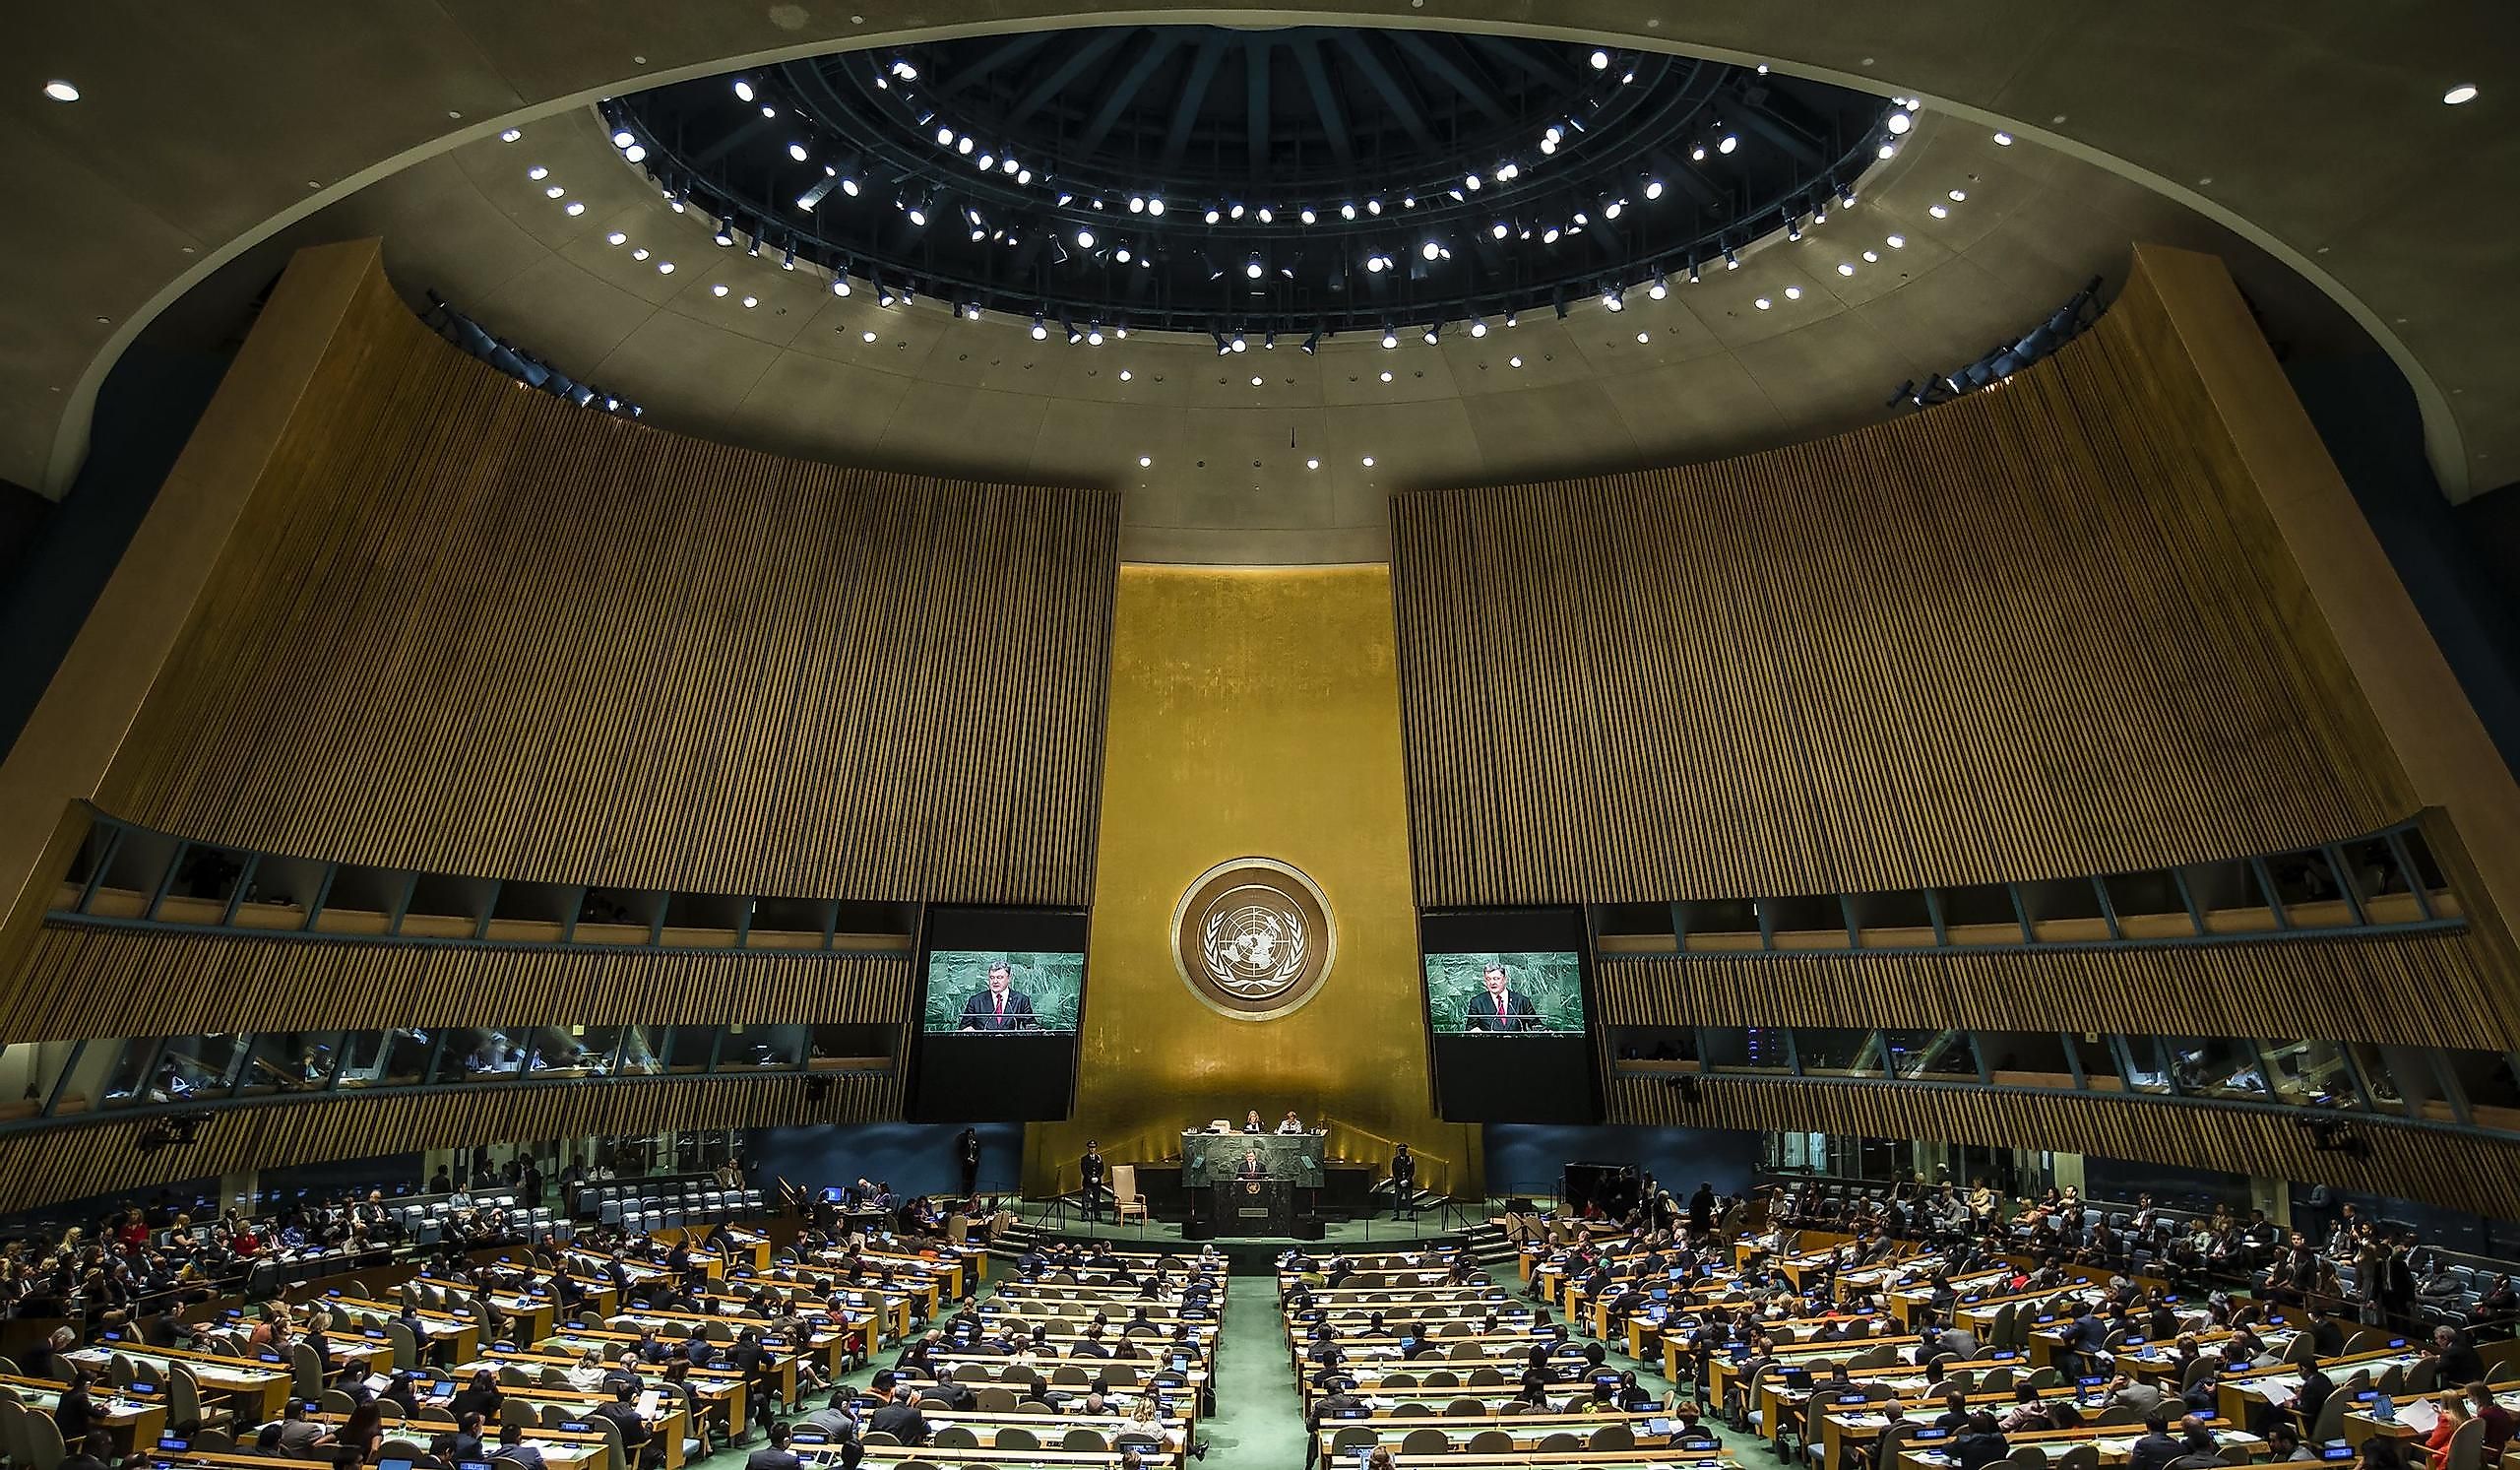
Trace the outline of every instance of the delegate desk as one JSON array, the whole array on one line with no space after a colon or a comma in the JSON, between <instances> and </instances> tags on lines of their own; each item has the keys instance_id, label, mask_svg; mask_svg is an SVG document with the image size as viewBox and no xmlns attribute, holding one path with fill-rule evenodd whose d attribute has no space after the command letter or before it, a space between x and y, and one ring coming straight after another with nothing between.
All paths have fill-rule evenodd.
<instances>
[{"instance_id":1,"label":"delegate desk","mask_svg":"<svg viewBox=\"0 0 2520 1470\"><path fill-rule=\"evenodd\" d=\"M136 1367L148 1364L159 1376L178 1364L191 1374L204 1392L233 1399L240 1419L258 1424L279 1418L293 1388L292 1369L286 1364L244 1359L179 1349L148 1347L131 1341L77 1348L65 1356L100 1378L109 1378L113 1357L124 1357Z\"/></svg>"},{"instance_id":2,"label":"delegate desk","mask_svg":"<svg viewBox=\"0 0 2520 1470\"><path fill-rule=\"evenodd\" d=\"M610 1392L591 1392L530 1384L500 1383L500 1395L532 1405L550 1428L582 1422L601 1435L603 1427L597 1410L615 1401ZM635 1400L640 1415L654 1427L654 1445L662 1451L663 1470L679 1470L685 1459L685 1445L692 1433L690 1400L677 1400L669 1404L659 1388L650 1387ZM446 1409L461 1380L440 1383L439 1390L421 1398L423 1408ZM440 1427L418 1422L409 1426L423 1436L441 1432ZM553 1408L560 1412L560 1424L551 1424Z\"/></svg>"},{"instance_id":3,"label":"delegate desk","mask_svg":"<svg viewBox=\"0 0 2520 1470\"><path fill-rule=\"evenodd\" d=\"M1116 1470L1122 1461L1118 1450L1100 1450L969 1448L942 1450L937 1448L875 1444L862 1446L861 1470L894 1470L899 1467L950 1464L981 1470ZM837 1470L844 1463L842 1447L819 1442L800 1432L789 1447L811 1470ZM1167 1450L1147 1454L1143 1462L1152 1470L1176 1467L1182 1462L1178 1453Z\"/></svg>"},{"instance_id":4,"label":"delegate desk","mask_svg":"<svg viewBox=\"0 0 2520 1470\"><path fill-rule=\"evenodd\" d=\"M2247 1423L2256 1403L2289 1404L2300 1388L2303 1370L2297 1365L2281 1364L2224 1374L2216 1382L2216 1412L2233 1423ZM2339 1385L2339 1391L2357 1374L2367 1373L2374 1383L2393 1367L2403 1372L2426 1360L2425 1355L2410 1345L2318 1361L2323 1372Z\"/></svg>"},{"instance_id":5,"label":"delegate desk","mask_svg":"<svg viewBox=\"0 0 2520 1470\"><path fill-rule=\"evenodd\" d=\"M2092 1445L2104 1465L2120 1465L2130 1460L2134 1443L2145 1432L2142 1426L2110 1426L2087 1425L2076 1429L2023 1433L2005 1437L2013 1453L2033 1448L2052 1462L2077 1445ZM1950 1438L1927 1429L1904 1443L1898 1460L1903 1470L1951 1470L1952 1464L1947 1448ZM2266 1446L2262 1438L2232 1428L2227 1422L2215 1421L2207 1427L2225 1454L2237 1450L2250 1459L2262 1459Z\"/></svg>"},{"instance_id":6,"label":"delegate desk","mask_svg":"<svg viewBox=\"0 0 2520 1470\"><path fill-rule=\"evenodd\" d=\"M420 1311L418 1318L421 1330L413 1341L414 1360L461 1361L479 1355L480 1346L479 1326L469 1317L441 1311ZM327 1294L320 1303L333 1311L337 1325L348 1330L385 1332L391 1342L390 1324L403 1321L396 1305L368 1299Z\"/></svg>"},{"instance_id":7,"label":"delegate desk","mask_svg":"<svg viewBox=\"0 0 2520 1470\"><path fill-rule=\"evenodd\" d=\"M2399 1417L2384 1423L2373 1416L2369 1402L2344 1413L2341 1422L2344 1439L2358 1451L2364 1441L2377 1436L2412 1440L2427 1436L2439 1418L2436 1404L2440 1390L2429 1393L2404 1394L2391 1396ZM2494 1401L2506 1410L2520 1411L2520 1385L2503 1384L2494 1386ZM2512 1454L2520 1454L2520 1444L2506 1452L2505 1464ZM2473 1418L2474 1409L2462 1401Z\"/></svg>"},{"instance_id":8,"label":"delegate desk","mask_svg":"<svg viewBox=\"0 0 2520 1470\"><path fill-rule=\"evenodd\" d=\"M97 1409L93 1424L116 1436L130 1452L143 1452L156 1443L165 1429L168 1404L162 1389L147 1395L117 1387L106 1393L90 1393ZM57 1407L65 1384L19 1374L0 1374L0 1391L29 1409L50 1415ZM70 1443L65 1447L75 1454L80 1446Z\"/></svg>"},{"instance_id":9,"label":"delegate desk","mask_svg":"<svg viewBox=\"0 0 2520 1470\"><path fill-rule=\"evenodd\" d=\"M460 1363L449 1371L460 1380L468 1379L474 1371L488 1368L501 1382L502 1390L538 1387L585 1392L604 1392L600 1387L582 1387L568 1376L571 1371L580 1367L577 1356L553 1350L557 1341L533 1350L492 1348L484 1358ZM743 1374L728 1368L691 1369L684 1387L709 1405L725 1409L729 1425L743 1426L749 1385ZM641 1365L643 1375L662 1373L654 1366ZM520 1384L509 1374L520 1371L527 1378Z\"/></svg>"},{"instance_id":10,"label":"delegate desk","mask_svg":"<svg viewBox=\"0 0 2520 1470\"><path fill-rule=\"evenodd\" d=\"M1313 1437L1319 1463L1327 1467L1372 1446L1387 1447L1397 1454L1414 1435L1422 1446L1428 1438L1418 1432L1430 1431L1444 1438L1447 1456L1477 1452L1489 1454L1573 1452L1582 1449L1591 1437L1611 1424L1626 1427L1638 1450L1659 1450L1673 1443L1672 1425L1660 1408L1630 1413L1606 1407L1591 1412L1461 1415L1437 1412L1424 1405L1411 1406L1419 1412L1401 1412L1402 1406L1373 1404L1367 1416L1323 1420ZM1468 1449L1474 1442L1483 1445L1478 1452Z\"/></svg>"}]
</instances>

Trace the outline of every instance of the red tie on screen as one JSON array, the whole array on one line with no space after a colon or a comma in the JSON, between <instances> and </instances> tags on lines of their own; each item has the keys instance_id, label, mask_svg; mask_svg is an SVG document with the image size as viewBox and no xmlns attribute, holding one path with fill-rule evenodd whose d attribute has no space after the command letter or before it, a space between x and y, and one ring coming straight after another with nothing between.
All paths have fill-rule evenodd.
<instances>
[{"instance_id":1,"label":"red tie on screen","mask_svg":"<svg viewBox=\"0 0 2520 1470\"><path fill-rule=\"evenodd\" d=\"M1506 999L1501 993L1496 997L1497 1013L1500 1018L1506 1016Z\"/></svg>"},{"instance_id":2,"label":"red tie on screen","mask_svg":"<svg viewBox=\"0 0 2520 1470\"><path fill-rule=\"evenodd\" d=\"M1003 1019L1005 1011L1005 996L1001 993L995 997L995 1008L997 1018Z\"/></svg>"}]
</instances>

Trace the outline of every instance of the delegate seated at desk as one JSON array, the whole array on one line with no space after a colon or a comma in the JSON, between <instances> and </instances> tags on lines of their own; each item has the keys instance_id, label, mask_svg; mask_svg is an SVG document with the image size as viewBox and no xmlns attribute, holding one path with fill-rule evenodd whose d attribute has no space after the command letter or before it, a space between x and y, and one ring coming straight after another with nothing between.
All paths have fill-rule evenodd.
<instances>
[{"instance_id":1,"label":"delegate seated at desk","mask_svg":"<svg viewBox=\"0 0 2520 1470\"><path fill-rule=\"evenodd\" d=\"M1511 989L1505 967L1491 964L1484 972L1482 991L1471 999L1466 1008L1464 1030L1509 1032L1544 1028L1531 999L1524 993Z\"/></svg>"},{"instance_id":2,"label":"delegate seated at desk","mask_svg":"<svg viewBox=\"0 0 2520 1470\"><path fill-rule=\"evenodd\" d=\"M1283 1136L1303 1134L1306 1130L1295 1110L1289 1110L1276 1129L1277 1133Z\"/></svg>"},{"instance_id":3,"label":"delegate seated at desk","mask_svg":"<svg viewBox=\"0 0 2520 1470\"><path fill-rule=\"evenodd\" d=\"M1040 1030L1029 995L1011 989L1011 969L1004 961L989 966L984 989L972 994L966 1001L958 1029L988 1031Z\"/></svg>"}]
</instances>

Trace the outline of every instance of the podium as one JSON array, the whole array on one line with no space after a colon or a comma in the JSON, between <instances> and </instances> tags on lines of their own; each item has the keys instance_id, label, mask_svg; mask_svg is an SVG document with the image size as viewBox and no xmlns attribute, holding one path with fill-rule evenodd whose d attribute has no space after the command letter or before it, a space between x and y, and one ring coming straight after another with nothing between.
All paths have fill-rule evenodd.
<instances>
[{"instance_id":1,"label":"podium","mask_svg":"<svg viewBox=\"0 0 2520 1470\"><path fill-rule=\"evenodd\" d=\"M1216 1237L1288 1237L1293 1234L1293 1182L1283 1178L1251 1179L1221 1179L1206 1190L1205 1219Z\"/></svg>"}]
</instances>

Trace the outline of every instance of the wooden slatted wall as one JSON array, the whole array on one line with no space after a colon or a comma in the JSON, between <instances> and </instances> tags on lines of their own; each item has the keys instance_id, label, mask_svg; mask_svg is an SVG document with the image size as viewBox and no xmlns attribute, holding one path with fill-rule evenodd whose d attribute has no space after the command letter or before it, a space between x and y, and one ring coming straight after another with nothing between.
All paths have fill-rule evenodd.
<instances>
[{"instance_id":1,"label":"wooden slatted wall","mask_svg":"<svg viewBox=\"0 0 2520 1470\"><path fill-rule=\"evenodd\" d=\"M132 1119L0 1138L0 1212L236 1171L502 1141L897 1118L903 1106L899 1073L887 1076L829 1076L820 1100L806 1098L806 1078L792 1077L524 1086L418 1096L349 1098L220 1110L207 1118L194 1143L141 1154L135 1147L143 1122Z\"/></svg>"},{"instance_id":2,"label":"wooden slatted wall","mask_svg":"<svg viewBox=\"0 0 2520 1470\"><path fill-rule=\"evenodd\" d=\"M2134 947L2110 950L1959 951L1929 954L1769 955L1752 959L1662 958L1601 964L1599 1003L1605 1024L2024 1030L2294 1037L2457 1048L2520 1046L2520 1016L2498 1006L2473 937L2463 931L2410 935Z\"/></svg>"},{"instance_id":3,"label":"wooden slatted wall","mask_svg":"<svg viewBox=\"0 0 2520 1470\"><path fill-rule=\"evenodd\" d=\"M207 841L397 866L644 889L862 899L1085 904L1089 895L1119 525L1116 493L934 480L797 461L668 434L528 391L429 335L379 284L334 351L98 799L112 813Z\"/></svg>"},{"instance_id":4,"label":"wooden slatted wall","mask_svg":"<svg viewBox=\"0 0 2520 1470\"><path fill-rule=\"evenodd\" d=\"M2054 1150L2318 1182L2508 1219L2520 1214L2520 1143L2352 1119L2351 1132L2367 1144L2367 1156L2315 1150L2311 1135L2291 1118L2240 1111L2062 1094L2007 1093L1915 1083L1892 1085L1715 1077L1701 1079L1695 1103L1659 1078L1621 1077L1610 1082L1610 1117L1618 1122L1674 1126L1808 1130L1875 1138L1931 1139L1995 1147Z\"/></svg>"},{"instance_id":5,"label":"wooden slatted wall","mask_svg":"<svg viewBox=\"0 0 2520 1470\"><path fill-rule=\"evenodd\" d=\"M20 983L0 995L0 1039L15 1041L395 1025L903 1024L912 1012L914 967L910 957L576 948L531 949L170 933L58 924L45 927Z\"/></svg>"},{"instance_id":6,"label":"wooden slatted wall","mask_svg":"<svg viewBox=\"0 0 2520 1470\"><path fill-rule=\"evenodd\" d=\"M2146 361L2130 334L2107 320L2051 360L1955 404L1835 438L1721 463L1576 481L1396 496L1393 555L1417 880L1426 906L1791 896L2109 872L2269 851L2373 830L2410 814L2417 803L2236 461L2182 443L2174 387Z\"/></svg>"}]
</instances>

